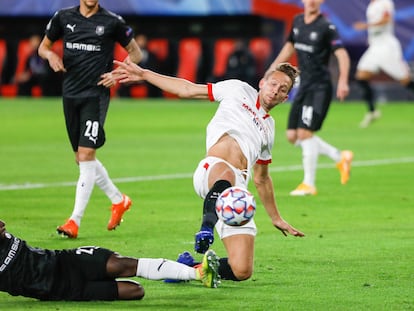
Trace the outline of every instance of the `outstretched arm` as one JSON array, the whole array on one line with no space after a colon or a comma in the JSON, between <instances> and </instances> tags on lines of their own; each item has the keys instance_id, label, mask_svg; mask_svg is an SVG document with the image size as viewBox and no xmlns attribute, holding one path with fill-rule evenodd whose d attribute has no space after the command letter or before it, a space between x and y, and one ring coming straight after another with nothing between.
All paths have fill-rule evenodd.
<instances>
[{"instance_id":1,"label":"outstretched arm","mask_svg":"<svg viewBox=\"0 0 414 311\"><path fill-rule=\"evenodd\" d=\"M346 95L347 97L349 93L349 86L348 82L350 67L350 59L348 54L345 48L338 48L334 53L338 61L339 73L337 88L337 98L341 100L341 101L345 99Z\"/></svg>"},{"instance_id":2,"label":"outstretched arm","mask_svg":"<svg viewBox=\"0 0 414 311\"><path fill-rule=\"evenodd\" d=\"M39 46L38 51L39 56L44 59L48 61L50 66L54 72L66 72L62 59L52 50L53 42L45 35L42 41Z\"/></svg>"},{"instance_id":3,"label":"outstretched arm","mask_svg":"<svg viewBox=\"0 0 414 311\"><path fill-rule=\"evenodd\" d=\"M134 63L139 63L142 59L143 55L141 50L137 43L136 43L135 39L131 39L131 40L129 43L125 48L127 51L129 60L133 62Z\"/></svg>"},{"instance_id":4,"label":"outstretched arm","mask_svg":"<svg viewBox=\"0 0 414 311\"><path fill-rule=\"evenodd\" d=\"M191 98L208 99L208 88L206 84L197 84L187 80L175 77L159 74L150 70L141 68L141 67L127 60L125 62L113 61L118 66L112 73L115 78L121 83L133 83L141 81L146 81L165 91L176 95L182 98Z\"/></svg>"},{"instance_id":5,"label":"outstretched arm","mask_svg":"<svg viewBox=\"0 0 414 311\"><path fill-rule=\"evenodd\" d=\"M372 26L382 26L387 24L391 22L393 18L391 13L389 11L385 11L382 17L382 18L374 23L370 23L362 21L355 22L353 25L353 28L357 30L365 30Z\"/></svg>"},{"instance_id":6,"label":"outstretched arm","mask_svg":"<svg viewBox=\"0 0 414 311\"><path fill-rule=\"evenodd\" d=\"M277 208L273 187L273 183L268 171L268 165L255 164L254 169L254 182L260 198L274 226L282 232L286 237L288 233L295 236L302 237L304 236L304 234L290 225L281 217L279 212Z\"/></svg>"},{"instance_id":7,"label":"outstretched arm","mask_svg":"<svg viewBox=\"0 0 414 311\"><path fill-rule=\"evenodd\" d=\"M125 48L125 49L128 53L128 55L124 60L124 62L128 62L139 63L142 59L142 55L143 57L142 51L136 42L135 39L131 39L131 40ZM101 79L98 83L98 85L102 85L108 88L113 87L116 83L116 81L114 76L112 72L108 72L101 75Z\"/></svg>"}]
</instances>

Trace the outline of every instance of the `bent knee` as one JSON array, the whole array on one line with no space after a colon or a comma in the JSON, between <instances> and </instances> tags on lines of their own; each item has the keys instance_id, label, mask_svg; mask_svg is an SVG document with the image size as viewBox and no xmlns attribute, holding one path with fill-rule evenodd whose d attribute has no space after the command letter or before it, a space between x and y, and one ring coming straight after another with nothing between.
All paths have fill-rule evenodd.
<instances>
[{"instance_id":1,"label":"bent knee","mask_svg":"<svg viewBox=\"0 0 414 311\"><path fill-rule=\"evenodd\" d=\"M138 286L137 286L133 294L134 298L132 299L136 300L140 300L145 296L145 292L144 288L140 285Z\"/></svg>"},{"instance_id":2,"label":"bent knee","mask_svg":"<svg viewBox=\"0 0 414 311\"><path fill-rule=\"evenodd\" d=\"M117 281L118 293L118 299L123 300L140 300L144 297L145 293L143 286L139 283L135 281L131 280L126 280L122 281Z\"/></svg>"},{"instance_id":3,"label":"bent knee","mask_svg":"<svg viewBox=\"0 0 414 311\"><path fill-rule=\"evenodd\" d=\"M288 130L286 133L286 137L288 141L292 144L296 144L294 143L296 142L298 137L297 136L296 130Z\"/></svg>"},{"instance_id":4,"label":"bent knee","mask_svg":"<svg viewBox=\"0 0 414 311\"><path fill-rule=\"evenodd\" d=\"M248 268L246 269L232 269L235 276L239 281L243 281L249 279L252 275L253 270Z\"/></svg>"}]
</instances>

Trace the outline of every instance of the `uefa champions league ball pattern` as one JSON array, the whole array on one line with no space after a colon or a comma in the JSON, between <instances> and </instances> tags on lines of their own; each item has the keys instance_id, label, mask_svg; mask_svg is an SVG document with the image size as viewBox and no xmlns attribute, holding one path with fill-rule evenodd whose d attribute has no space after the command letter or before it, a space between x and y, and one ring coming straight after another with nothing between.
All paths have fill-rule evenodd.
<instances>
[{"instance_id":1,"label":"uefa champions league ball pattern","mask_svg":"<svg viewBox=\"0 0 414 311\"><path fill-rule=\"evenodd\" d=\"M232 226L241 226L249 222L253 217L255 213L256 207L256 203L253 195L247 190L240 187L230 187L223 191L218 198L216 202L216 212L219 218L226 224Z\"/></svg>"}]
</instances>

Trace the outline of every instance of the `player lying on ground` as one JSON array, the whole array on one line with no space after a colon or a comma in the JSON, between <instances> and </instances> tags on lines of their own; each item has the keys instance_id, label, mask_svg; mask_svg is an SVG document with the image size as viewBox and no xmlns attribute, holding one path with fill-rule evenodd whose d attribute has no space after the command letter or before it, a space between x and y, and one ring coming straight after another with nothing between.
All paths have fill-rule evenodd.
<instances>
[{"instance_id":1,"label":"player lying on ground","mask_svg":"<svg viewBox=\"0 0 414 311\"><path fill-rule=\"evenodd\" d=\"M276 204L273 185L268 166L271 162L274 139L275 123L269 112L277 105L285 101L299 72L296 68L288 63L279 64L259 81L259 91L241 80L227 80L212 84L196 84L184 79L162 75L129 62L122 63L115 61L118 66L111 74L122 83L147 81L163 90L185 98L209 99L220 103L216 113L207 128L207 157L200 162L193 176L194 187L198 195L204 199L202 229L195 235L195 250L200 253L205 253L213 242L215 227L226 249L229 258L220 258L219 273L221 278L238 281L250 278L253 271L254 245L256 226L254 220L242 226L232 227L217 219L215 205L218 195L228 187L237 186L247 189L249 180L254 172L254 182L261 200L275 228L279 229L285 235L289 234L300 237L305 235L290 225L281 217Z\"/></svg>"},{"instance_id":2,"label":"player lying on ground","mask_svg":"<svg viewBox=\"0 0 414 311\"><path fill-rule=\"evenodd\" d=\"M122 256L117 253L107 249L94 246L80 247L76 249L60 250L50 250L30 247L25 241L14 236L6 231L5 223L0 220L0 290L15 296L19 295L44 300L72 300L77 301L100 300L138 300L144 298L144 289L138 282L126 279L120 280L116 279L136 276L154 280L166 279L185 280L200 280L206 287L217 287L218 281L217 268L219 260L212 250L204 256L202 264L195 268L166 259L136 258Z\"/></svg>"}]
</instances>

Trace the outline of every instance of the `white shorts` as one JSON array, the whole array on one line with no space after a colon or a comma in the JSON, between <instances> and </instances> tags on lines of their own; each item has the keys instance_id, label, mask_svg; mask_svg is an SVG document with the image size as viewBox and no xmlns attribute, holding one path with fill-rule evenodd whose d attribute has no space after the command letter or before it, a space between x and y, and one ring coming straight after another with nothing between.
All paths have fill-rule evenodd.
<instances>
[{"instance_id":1,"label":"white shorts","mask_svg":"<svg viewBox=\"0 0 414 311\"><path fill-rule=\"evenodd\" d=\"M403 57L401 45L397 39L393 37L390 37L380 43L371 44L369 47L364 53L358 63L357 69L361 71L369 71L367 72L377 73L381 70L395 80L399 81L409 76L409 68Z\"/></svg>"},{"instance_id":2,"label":"white shorts","mask_svg":"<svg viewBox=\"0 0 414 311\"><path fill-rule=\"evenodd\" d=\"M246 224L242 226L230 226L225 224L219 219L216 224L215 227L220 239L235 235L246 234L254 236L256 236L257 232L257 228L253 218Z\"/></svg>"},{"instance_id":3,"label":"white shorts","mask_svg":"<svg viewBox=\"0 0 414 311\"><path fill-rule=\"evenodd\" d=\"M243 187L247 189L248 183L248 177L243 171L236 168L226 161L222 159L215 157L207 157L200 162L193 176L193 183L195 191L200 197L204 199L209 191L208 182L208 177L211 169L215 164L223 162L227 164L233 171L236 177L235 186ZM241 234L247 234L251 235L256 236L257 232L256 225L253 219L246 224L242 226L230 226L225 224L220 220L216 223L215 227L220 239L222 239L229 236Z\"/></svg>"},{"instance_id":4,"label":"white shorts","mask_svg":"<svg viewBox=\"0 0 414 311\"><path fill-rule=\"evenodd\" d=\"M193 184L195 191L200 197L204 199L209 191L208 183L208 179L211 169L215 164L220 163L225 163L231 168L234 173L236 177L235 184L234 186L242 187L247 189L248 183L248 177L245 172L241 170L236 168L226 161L220 158L214 157L209 156L199 162L198 166L195 171L193 175Z\"/></svg>"}]
</instances>

